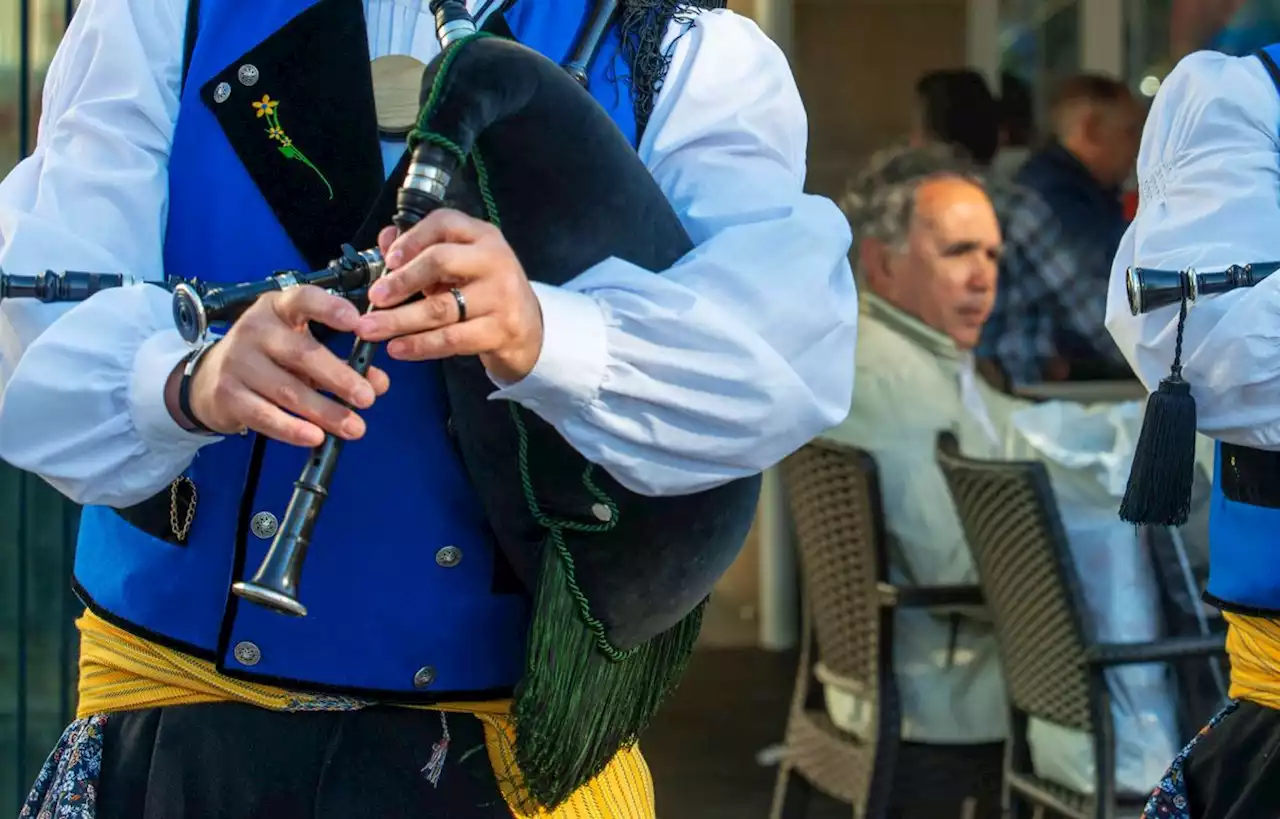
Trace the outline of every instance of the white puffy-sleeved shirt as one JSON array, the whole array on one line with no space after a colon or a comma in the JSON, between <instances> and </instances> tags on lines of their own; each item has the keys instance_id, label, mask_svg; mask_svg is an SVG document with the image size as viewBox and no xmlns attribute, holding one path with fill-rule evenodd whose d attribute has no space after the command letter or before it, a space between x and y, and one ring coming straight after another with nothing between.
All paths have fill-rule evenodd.
<instances>
[{"instance_id":1,"label":"white puffy-sleeved shirt","mask_svg":"<svg viewBox=\"0 0 1280 819\"><path fill-rule=\"evenodd\" d=\"M659 276L618 259L606 260L561 288L534 285L544 315L544 346L533 372L516 384L497 384L493 398L519 402L554 425L580 452L634 491L655 496L701 490L763 470L846 416L851 402L857 314L855 289L847 257L852 235L834 203L804 192L807 119L785 57L750 20L726 11L700 13L692 29L675 23L667 36L674 57L638 151L699 247ZM0 184L0 266L12 274L55 269L118 271L159 281L167 202L167 159L177 114L186 0L83 0L48 71L37 149ZM213 438L186 433L171 419L163 403L163 383L187 349L172 327L169 295L159 287L108 290L74 306L11 301L0 304L0 458L39 475L78 503L125 506L166 487ZM425 3L365 0L371 57L405 53L427 62L439 51ZM388 172L403 145L386 145Z\"/></svg>"},{"instance_id":2,"label":"white puffy-sleeved shirt","mask_svg":"<svg viewBox=\"0 0 1280 819\"><path fill-rule=\"evenodd\" d=\"M1124 274L1129 266L1169 269L1221 270L1233 264L1280 261L1280 94L1258 57L1235 57L1200 51L1184 58L1169 75L1155 98L1145 126L1138 159L1140 209L1122 241L1111 272L1106 325L1140 378L1153 391L1168 373L1173 360L1179 307L1169 306L1137 318L1129 313ZM1251 288L1202 298L1188 313L1183 346L1183 375L1196 398L1199 428L1211 438L1261 449L1280 449L1280 274Z\"/></svg>"}]
</instances>

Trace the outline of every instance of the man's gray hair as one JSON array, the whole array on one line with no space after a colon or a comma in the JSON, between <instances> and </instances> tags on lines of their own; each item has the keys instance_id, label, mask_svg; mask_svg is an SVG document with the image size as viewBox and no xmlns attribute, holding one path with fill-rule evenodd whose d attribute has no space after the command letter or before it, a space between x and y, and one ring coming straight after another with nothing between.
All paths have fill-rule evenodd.
<instances>
[{"instance_id":1,"label":"man's gray hair","mask_svg":"<svg viewBox=\"0 0 1280 819\"><path fill-rule=\"evenodd\" d=\"M841 201L841 206L850 222L856 241L869 237L878 239L897 251L905 247L914 210L916 191L924 183L942 176L962 178L985 190L985 186L976 166L950 147L936 144L925 147L895 147L876 152L850 182Z\"/></svg>"}]
</instances>

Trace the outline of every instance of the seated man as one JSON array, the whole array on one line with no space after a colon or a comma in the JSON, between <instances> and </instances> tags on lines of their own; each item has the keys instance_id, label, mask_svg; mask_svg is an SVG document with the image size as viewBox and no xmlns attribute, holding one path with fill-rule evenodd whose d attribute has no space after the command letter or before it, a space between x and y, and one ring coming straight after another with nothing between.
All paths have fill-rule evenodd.
<instances>
[{"instance_id":1,"label":"seated man","mask_svg":"<svg viewBox=\"0 0 1280 819\"><path fill-rule=\"evenodd\" d=\"M1075 355L1099 363L1109 372L1124 372L1128 366L1104 327L1106 291L1093 276L1081 275L1078 254L1051 208L1033 191L992 170L1001 139L1000 105L979 73L968 69L929 72L916 85L917 105L915 126L910 136L912 144L944 143L963 151L988 173L987 192L995 208L1005 249L1000 265L998 297L977 349L980 371L984 363L999 368L989 379L1007 389L1072 377L1067 348L1059 344L1063 338L1081 339L1089 348Z\"/></svg>"},{"instance_id":2,"label":"seated man","mask_svg":"<svg viewBox=\"0 0 1280 819\"><path fill-rule=\"evenodd\" d=\"M997 392L975 375L974 350L995 301L1003 245L995 213L982 184L951 148L935 146L878 153L851 187L843 205L859 241L856 259L861 299L853 401L847 420L823 436L870 452L878 464L892 581L904 585L976 584L979 577L950 492L934 456L939 431L953 432L964 454L984 460L1043 459L1056 489L1066 479L1057 500L1076 565L1103 566L1107 575L1082 578L1095 628L1118 639L1156 639L1161 635L1156 582L1149 559L1132 528L1118 519L1104 479L1099 486L1094 467L1073 469L1072 461L1097 463L1120 456L1136 437L1117 434L1111 424L1139 418L1136 402L1086 408L1059 407L1063 416L1096 432L1077 436L1047 432L1054 405L1037 405ZM973 772L972 795L980 801L976 816L999 816L999 776L1002 745L1008 730L1008 709L995 629L984 609L898 610L895 620L894 661L902 708L903 742L931 745L931 753L952 753ZM1117 787L1144 793L1166 764L1159 750L1173 747L1172 695L1163 676L1135 667L1112 676L1117 755ZM1032 718L1027 736L1035 772L1049 780L1085 794L1095 789L1091 736ZM871 714L852 694L832 685L825 690L831 719L841 728L863 737L872 731ZM958 806L935 803L919 807L920 816L957 816ZM1108 591L1120 582L1129 584L1121 598ZM1110 445L1099 443L1109 428L1115 436ZM1027 430L1039 426L1046 433L1028 438ZM1059 448L1073 455L1064 461L1052 452Z\"/></svg>"},{"instance_id":3,"label":"seated man","mask_svg":"<svg viewBox=\"0 0 1280 819\"><path fill-rule=\"evenodd\" d=\"M859 241L856 264L862 295L853 405L847 420L824 436L871 451L878 462L889 543L892 580L909 584L976 584L977 577L955 508L934 455L938 432L952 430L966 454L989 458L1001 457L1009 414L1025 404L995 391L975 374L973 351L995 300L1001 238L996 216L980 182L949 148L934 146L878 153L852 186L844 205ZM904 742L964 745L956 750L995 773L976 816L999 816L999 767L1008 714L993 628L978 609L953 612L899 611L896 620L895 659L902 702ZM857 734L865 731L841 704L841 691L827 690L834 722Z\"/></svg>"}]
</instances>

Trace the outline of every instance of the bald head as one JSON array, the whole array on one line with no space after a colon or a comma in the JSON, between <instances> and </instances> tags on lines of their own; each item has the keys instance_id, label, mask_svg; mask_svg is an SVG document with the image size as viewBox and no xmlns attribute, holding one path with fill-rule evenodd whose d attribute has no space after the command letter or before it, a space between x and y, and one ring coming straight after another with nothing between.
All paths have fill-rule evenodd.
<instances>
[{"instance_id":1,"label":"bald head","mask_svg":"<svg viewBox=\"0 0 1280 819\"><path fill-rule=\"evenodd\" d=\"M914 212L916 223L938 222L980 215L995 220L994 210L983 188L971 178L964 176L941 174L923 182L917 189Z\"/></svg>"},{"instance_id":2,"label":"bald head","mask_svg":"<svg viewBox=\"0 0 1280 819\"><path fill-rule=\"evenodd\" d=\"M1001 239L996 214L983 188L970 178L951 174L937 174L922 181L915 189L912 212L904 246L892 247L872 238L860 244L860 266L871 289L897 307L950 337L961 349L973 349L994 304Z\"/></svg>"},{"instance_id":3,"label":"bald head","mask_svg":"<svg viewBox=\"0 0 1280 819\"><path fill-rule=\"evenodd\" d=\"M1112 188L1121 185L1131 173L1137 155L1141 134L1143 114L1137 101L1124 83L1102 75L1082 74L1065 80L1055 93L1050 106L1050 125L1057 140L1081 161L1102 185Z\"/></svg>"}]
</instances>

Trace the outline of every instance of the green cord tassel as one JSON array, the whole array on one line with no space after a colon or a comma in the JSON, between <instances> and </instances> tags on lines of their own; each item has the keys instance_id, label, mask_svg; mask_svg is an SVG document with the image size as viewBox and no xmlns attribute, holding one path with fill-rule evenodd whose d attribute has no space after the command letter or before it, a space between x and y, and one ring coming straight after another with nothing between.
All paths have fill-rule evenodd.
<instances>
[{"instance_id":1,"label":"green cord tassel","mask_svg":"<svg viewBox=\"0 0 1280 819\"><path fill-rule=\"evenodd\" d=\"M583 621L580 607L571 590L572 576L555 543L548 542L534 605L525 676L516 692L513 710L516 729L515 757L529 794L540 805L551 811L603 770L618 751L636 742L685 672L700 631L705 602L671 629L628 653L623 659L612 659L598 648L596 631ZM548 541L557 540L559 532L553 532Z\"/></svg>"},{"instance_id":2,"label":"green cord tassel","mask_svg":"<svg viewBox=\"0 0 1280 819\"><path fill-rule=\"evenodd\" d=\"M553 518L543 513L537 500L529 462L528 435L519 407L512 403L510 413L518 434L518 458L524 492L532 515L546 531L527 648L525 674L515 692L513 714L516 729L515 758L529 796L540 806L552 810L603 770L618 751L636 742L685 672L700 631L706 599L679 623L643 644L622 652L608 641L605 625L592 615L590 601L578 582L573 556L565 539L565 532L588 535L609 531L619 523L617 505L593 482L591 465L583 473L583 488L613 512L608 523L582 522Z\"/></svg>"}]
</instances>

